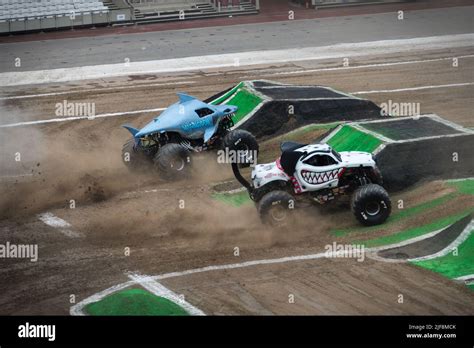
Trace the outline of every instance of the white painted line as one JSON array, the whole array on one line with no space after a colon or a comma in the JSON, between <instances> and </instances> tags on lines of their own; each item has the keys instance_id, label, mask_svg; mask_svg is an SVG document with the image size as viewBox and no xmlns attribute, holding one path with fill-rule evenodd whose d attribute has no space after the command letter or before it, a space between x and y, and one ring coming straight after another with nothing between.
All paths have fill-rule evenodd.
<instances>
[{"instance_id":1,"label":"white painted line","mask_svg":"<svg viewBox=\"0 0 474 348\"><path fill-rule=\"evenodd\" d=\"M205 313L188 302L178 295L155 280L151 277L137 274L130 274L129 278L141 286L155 295L161 297L165 298L184 308L189 314L197 316L204 316Z\"/></svg>"},{"instance_id":2,"label":"white painted line","mask_svg":"<svg viewBox=\"0 0 474 348\"><path fill-rule=\"evenodd\" d=\"M423 234L423 235L410 239L401 242L368 249L365 251L368 251L367 256L368 257L375 260L380 261L391 263L405 263L408 261L405 259L395 259L385 258L377 255L378 252L386 250L405 246L423 240L433 237L442 232L446 228L443 228L438 230Z\"/></svg>"},{"instance_id":3,"label":"white painted line","mask_svg":"<svg viewBox=\"0 0 474 348\"><path fill-rule=\"evenodd\" d=\"M119 200L133 198L135 198L141 195L146 194L152 193L167 192L171 192L175 190L173 189L162 188L160 189L141 190L127 192L118 197Z\"/></svg>"},{"instance_id":4,"label":"white painted line","mask_svg":"<svg viewBox=\"0 0 474 348\"><path fill-rule=\"evenodd\" d=\"M9 175L0 176L0 180L6 179L4 180L19 178L32 176L35 175L31 173L27 173L25 174Z\"/></svg>"},{"instance_id":5,"label":"white painted line","mask_svg":"<svg viewBox=\"0 0 474 348\"><path fill-rule=\"evenodd\" d=\"M455 129L462 132L467 133L474 133L474 130L472 129L466 128L462 126L451 121L445 119L435 114L431 114L430 117L435 120L446 125L447 126Z\"/></svg>"},{"instance_id":6,"label":"white painted line","mask_svg":"<svg viewBox=\"0 0 474 348\"><path fill-rule=\"evenodd\" d=\"M456 239L447 246L438 252L433 254L417 258L409 259L407 261L413 262L429 260L436 258L442 257L452 252L456 248L460 245L469 237L471 233L474 229L474 220L471 220L470 222Z\"/></svg>"},{"instance_id":7,"label":"white painted line","mask_svg":"<svg viewBox=\"0 0 474 348\"><path fill-rule=\"evenodd\" d=\"M332 71L347 70L362 69L383 67L403 65L417 64L433 62L449 60L453 60L454 58L461 59L470 58L474 58L474 55L461 55L463 56L458 56L438 58L421 60L401 61L396 62L378 63L361 65L342 67L321 68L315 69L293 70L295 71L280 72L265 74L258 74L261 76L273 76L288 75L305 74L310 73ZM242 76L242 78L248 78L256 75L249 75L247 76Z\"/></svg>"},{"instance_id":8,"label":"white painted line","mask_svg":"<svg viewBox=\"0 0 474 348\"><path fill-rule=\"evenodd\" d=\"M157 108L153 109L149 109L130 111L124 112L110 113L100 114L93 116L77 116L58 118L39 120L31 121L27 121L15 123L0 125L0 128L5 128L23 126L43 124L79 120L85 120L83 119L93 120L97 118L114 117L118 116L131 115L143 113L159 112L164 110L167 108Z\"/></svg>"},{"instance_id":9,"label":"white painted line","mask_svg":"<svg viewBox=\"0 0 474 348\"><path fill-rule=\"evenodd\" d=\"M82 234L72 230L72 226L66 221L60 218L49 212L38 214L38 218L47 225L59 230L60 232L69 237L74 238L78 238L82 236Z\"/></svg>"},{"instance_id":10,"label":"white painted line","mask_svg":"<svg viewBox=\"0 0 474 348\"><path fill-rule=\"evenodd\" d=\"M469 282L473 280L474 280L474 274L469 274L471 275L467 275L455 278L456 280L465 281L469 281Z\"/></svg>"},{"instance_id":11,"label":"white painted line","mask_svg":"<svg viewBox=\"0 0 474 348\"><path fill-rule=\"evenodd\" d=\"M86 116L77 116L28 121L0 125L0 128L13 127L53 123L88 119L93 120L97 118L112 117L145 113L164 111L167 108L156 108L154 109L148 109L122 112L99 114L92 117ZM370 91L353 92L354 95L360 94L383 93L398 92L403 91L427 89L456 87L470 85L474 85L474 82L470 82L464 83L446 85L430 86L425 86L410 88L406 88L390 90ZM254 110L247 115L234 126L234 128L240 125L256 113L264 104L268 98L265 97L263 102L258 105ZM365 121L363 122L374 122L395 121L401 118L394 117L393 119L389 118L385 120ZM474 133L474 131L457 125L455 129L462 128L464 132L470 133ZM421 115L416 117L440 117L436 115ZM229 101L235 93L228 99ZM408 142L406 141L398 141L401 142Z\"/></svg>"},{"instance_id":12,"label":"white painted line","mask_svg":"<svg viewBox=\"0 0 474 348\"><path fill-rule=\"evenodd\" d=\"M119 90L123 89L146 88L151 87L164 86L184 84L193 84L197 81L176 81L178 82L160 83L153 84L131 85L127 86L107 87L100 87L92 89L84 89L72 90L60 92L56 92L37 94L24 95L14 96L0 97L0 100L9 100L22 99L42 97L63 95L72 94L85 93L89 92L100 93L104 91Z\"/></svg>"},{"instance_id":13,"label":"white painted line","mask_svg":"<svg viewBox=\"0 0 474 348\"><path fill-rule=\"evenodd\" d=\"M370 130L365 128L361 125L357 123L352 123L354 124L348 124L348 126L350 126L361 132L371 135L377 139L378 139L387 143L389 143L393 142L393 139L391 139L381 134Z\"/></svg>"},{"instance_id":14,"label":"white painted line","mask_svg":"<svg viewBox=\"0 0 474 348\"><path fill-rule=\"evenodd\" d=\"M322 97L320 98L290 98L292 99L287 98L277 99L280 101L308 101L327 100L360 100L360 98L352 97Z\"/></svg>"},{"instance_id":15,"label":"white painted line","mask_svg":"<svg viewBox=\"0 0 474 348\"><path fill-rule=\"evenodd\" d=\"M464 83L458 83L452 84L436 85L424 86L405 88L386 90L376 90L364 91L352 92L351 94L357 95L364 94L370 94L389 93L393 93L409 91L415 91L424 90L435 89L446 88L461 87L474 85L474 82L468 82Z\"/></svg>"},{"instance_id":16,"label":"white painted line","mask_svg":"<svg viewBox=\"0 0 474 348\"><path fill-rule=\"evenodd\" d=\"M214 193L219 194L227 195L231 195L247 191L248 190L244 187L243 187L235 189L224 191L214 191Z\"/></svg>"},{"instance_id":17,"label":"white painted line","mask_svg":"<svg viewBox=\"0 0 474 348\"><path fill-rule=\"evenodd\" d=\"M264 100L259 104L250 112L244 117L235 124L232 128L233 129L235 129L244 123L249 119L258 111L263 107L263 105L267 103L267 102L268 101Z\"/></svg>"},{"instance_id":18,"label":"white painted line","mask_svg":"<svg viewBox=\"0 0 474 348\"><path fill-rule=\"evenodd\" d=\"M381 144L371 153L375 156L383 150L385 149L386 145L387 144L383 144L383 143Z\"/></svg>"},{"instance_id":19,"label":"white painted line","mask_svg":"<svg viewBox=\"0 0 474 348\"><path fill-rule=\"evenodd\" d=\"M70 315L83 316L87 314L83 310L86 305L102 300L105 297L128 287L136 283L133 281L127 281L129 282L122 283L111 287L98 293L91 296L79 302L70 308Z\"/></svg>"},{"instance_id":20,"label":"white painted line","mask_svg":"<svg viewBox=\"0 0 474 348\"><path fill-rule=\"evenodd\" d=\"M250 267L260 265L276 264L297 261L312 260L324 258L329 258L338 257L348 253L349 252L344 250L342 251L334 252L326 253L328 252L323 252L315 254L293 256L271 259L266 259L250 261L239 263L229 264L214 266L210 266L199 268L178 272L173 272L151 277L154 279L159 280L182 276L199 273L221 270L226 270ZM367 252L369 249L366 249Z\"/></svg>"},{"instance_id":21,"label":"white painted line","mask_svg":"<svg viewBox=\"0 0 474 348\"><path fill-rule=\"evenodd\" d=\"M277 264L289 262L321 259L324 258L341 256L347 253L346 251L328 253L324 252L314 254L293 256L271 259L256 260L239 263L211 266L186 270L184 271L167 273L155 276L147 276L147 279L158 280L166 279L200 273L214 271L236 269L269 264ZM130 286L136 284L135 280L114 286L89 297L72 307L70 311L71 315L84 315L82 308L86 305L90 303L96 302L109 295L115 292ZM376 256L376 252L382 250L389 249L406 245L422 240L430 238L443 231L445 229L441 229L414 238L390 245L365 249L367 256L380 261L391 262L390 260ZM404 260L395 260L392 262L407 262Z\"/></svg>"},{"instance_id":22,"label":"white painted line","mask_svg":"<svg viewBox=\"0 0 474 348\"><path fill-rule=\"evenodd\" d=\"M345 122L343 122L336 127L325 137L319 142L323 143L326 143L339 132L342 127L348 123Z\"/></svg>"},{"instance_id":23,"label":"white painted line","mask_svg":"<svg viewBox=\"0 0 474 348\"><path fill-rule=\"evenodd\" d=\"M474 40L474 34L459 34L453 35L407 39L389 40L355 43L345 43L327 46L277 50L244 52L218 55L212 55L129 63L127 67L125 64L111 64L35 71L13 72L0 73L0 86L9 86L61 82L103 78L115 76L126 76L140 74L154 74L170 72L188 71L219 68L230 68L235 67L235 61L239 60L239 66L243 66L295 61L317 60L333 58L350 57L411 51L415 46L417 50L444 49L458 47L471 47Z\"/></svg>"},{"instance_id":24,"label":"white painted line","mask_svg":"<svg viewBox=\"0 0 474 348\"><path fill-rule=\"evenodd\" d=\"M441 228L443 229L436 230L428 233L423 234L423 235L416 237L400 242L388 245L377 247L370 248L370 251L376 252L404 246L433 237L442 232L445 228Z\"/></svg>"},{"instance_id":25,"label":"white painted line","mask_svg":"<svg viewBox=\"0 0 474 348\"><path fill-rule=\"evenodd\" d=\"M432 118L437 115L433 114L422 114L424 115L410 116L393 116L387 115L389 116L384 116L383 115L381 119L374 119L364 120L353 122L355 123L359 123L362 125L366 123L378 123L393 122L400 121L406 119L411 119L428 118Z\"/></svg>"},{"instance_id":26,"label":"white painted line","mask_svg":"<svg viewBox=\"0 0 474 348\"><path fill-rule=\"evenodd\" d=\"M392 142L394 143L406 143L417 142L432 139L448 138L455 137L469 136L474 132L468 132L470 133L460 133L441 135L433 136L429 136L416 138L405 140L396 140Z\"/></svg>"},{"instance_id":27,"label":"white painted line","mask_svg":"<svg viewBox=\"0 0 474 348\"><path fill-rule=\"evenodd\" d=\"M468 180L474 180L474 177L468 177L464 178L452 179L445 180L448 182L458 182Z\"/></svg>"}]
</instances>

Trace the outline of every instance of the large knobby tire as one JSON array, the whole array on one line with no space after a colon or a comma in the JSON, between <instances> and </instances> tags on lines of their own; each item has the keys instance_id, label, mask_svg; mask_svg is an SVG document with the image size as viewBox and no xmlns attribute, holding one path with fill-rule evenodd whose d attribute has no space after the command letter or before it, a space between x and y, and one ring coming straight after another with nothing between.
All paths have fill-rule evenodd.
<instances>
[{"instance_id":1,"label":"large knobby tire","mask_svg":"<svg viewBox=\"0 0 474 348\"><path fill-rule=\"evenodd\" d=\"M153 159L154 166L162 177L167 180L180 180L189 177L191 170L191 154L188 149L181 145L176 143L169 143L161 147L157 152Z\"/></svg>"},{"instance_id":2,"label":"large knobby tire","mask_svg":"<svg viewBox=\"0 0 474 348\"><path fill-rule=\"evenodd\" d=\"M129 170L135 172L143 172L149 170L151 162L149 158L139 149L136 148L134 139L130 139L122 146L122 160Z\"/></svg>"},{"instance_id":3,"label":"large knobby tire","mask_svg":"<svg viewBox=\"0 0 474 348\"><path fill-rule=\"evenodd\" d=\"M369 226L382 224L389 216L391 212L391 202L388 193L382 186L375 184L370 184L359 187L353 194L351 204L351 209L359 222L364 225Z\"/></svg>"},{"instance_id":4,"label":"large knobby tire","mask_svg":"<svg viewBox=\"0 0 474 348\"><path fill-rule=\"evenodd\" d=\"M233 157L237 160L230 162L233 163L237 163L241 167L248 167L251 163L256 163L259 149L258 143L256 139L250 132L241 129L237 129L229 132L225 135L222 141L223 149L229 151L230 155L234 150L236 155Z\"/></svg>"},{"instance_id":5,"label":"large knobby tire","mask_svg":"<svg viewBox=\"0 0 474 348\"><path fill-rule=\"evenodd\" d=\"M292 221L292 217L294 216L293 212L296 207L296 202L294 197L289 192L278 190L276 191L272 191L264 195L258 203L257 208L261 219L263 223L276 227L282 227L290 225Z\"/></svg>"}]
</instances>

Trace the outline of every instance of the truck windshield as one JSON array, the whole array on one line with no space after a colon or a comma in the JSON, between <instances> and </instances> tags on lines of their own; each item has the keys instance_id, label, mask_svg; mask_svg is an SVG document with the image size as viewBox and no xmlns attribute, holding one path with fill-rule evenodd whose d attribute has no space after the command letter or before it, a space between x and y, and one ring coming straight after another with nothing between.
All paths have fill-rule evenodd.
<instances>
[{"instance_id":1,"label":"truck windshield","mask_svg":"<svg viewBox=\"0 0 474 348\"><path fill-rule=\"evenodd\" d=\"M339 153L332 149L331 148L331 152L336 159L337 157L337 159L340 163L342 160L342 159Z\"/></svg>"}]
</instances>

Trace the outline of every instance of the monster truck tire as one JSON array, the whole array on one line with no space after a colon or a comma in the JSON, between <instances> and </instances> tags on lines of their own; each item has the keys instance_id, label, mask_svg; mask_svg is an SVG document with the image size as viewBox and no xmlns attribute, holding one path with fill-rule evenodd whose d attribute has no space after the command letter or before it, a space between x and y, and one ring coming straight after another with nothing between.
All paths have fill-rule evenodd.
<instances>
[{"instance_id":1,"label":"monster truck tire","mask_svg":"<svg viewBox=\"0 0 474 348\"><path fill-rule=\"evenodd\" d=\"M278 190L276 191L272 191L264 195L258 203L257 208L261 219L263 223L276 227L283 227L291 223L291 216L296 204L295 198L289 193L285 191Z\"/></svg>"},{"instance_id":2,"label":"monster truck tire","mask_svg":"<svg viewBox=\"0 0 474 348\"><path fill-rule=\"evenodd\" d=\"M236 129L238 130L233 130L226 134L223 139L223 150L227 149L230 151L241 151L242 153L236 152L241 156L236 156L237 162L240 167L248 167L252 163L256 161L256 156L258 155L259 147L258 143L256 139L250 132L244 130ZM243 154L243 152L247 152L247 155Z\"/></svg>"},{"instance_id":3,"label":"monster truck tire","mask_svg":"<svg viewBox=\"0 0 474 348\"><path fill-rule=\"evenodd\" d=\"M169 143L161 147L157 152L153 159L154 166L163 178L171 181L184 179L190 175L191 167L192 163L190 153L184 146L176 143Z\"/></svg>"},{"instance_id":4,"label":"monster truck tire","mask_svg":"<svg viewBox=\"0 0 474 348\"><path fill-rule=\"evenodd\" d=\"M145 171L150 167L151 162L145 154L139 150L135 149L134 143L135 145L134 139L130 139L122 146L122 159L124 163L130 171L136 172Z\"/></svg>"},{"instance_id":5,"label":"monster truck tire","mask_svg":"<svg viewBox=\"0 0 474 348\"><path fill-rule=\"evenodd\" d=\"M354 193L351 200L351 210L359 222L364 225L369 226L382 224L389 217L391 210L391 202L388 193L382 186L375 184L370 184L359 187Z\"/></svg>"}]
</instances>

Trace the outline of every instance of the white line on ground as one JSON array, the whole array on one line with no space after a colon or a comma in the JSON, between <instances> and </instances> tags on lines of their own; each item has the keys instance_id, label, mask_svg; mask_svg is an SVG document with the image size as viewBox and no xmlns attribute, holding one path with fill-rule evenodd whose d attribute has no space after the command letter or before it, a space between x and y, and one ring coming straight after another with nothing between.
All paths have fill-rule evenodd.
<instances>
[{"instance_id":1,"label":"white line on ground","mask_svg":"<svg viewBox=\"0 0 474 348\"><path fill-rule=\"evenodd\" d=\"M67 236L73 238L77 238L82 236L82 234L72 230L72 226L66 221L60 218L49 212L38 214L38 218L47 225L57 229L62 233Z\"/></svg>"},{"instance_id":2,"label":"white line on ground","mask_svg":"<svg viewBox=\"0 0 474 348\"><path fill-rule=\"evenodd\" d=\"M342 67L321 68L315 69L308 69L280 72L264 74L259 74L259 76L273 76L288 75L303 74L319 72L333 71L346 70L363 69L372 68L393 66L404 65L417 64L441 61L457 59L474 58L474 55L461 55L463 56L458 56L438 58L421 60L401 61L396 62L378 63L361 65ZM256 76L254 75L248 75L244 76L241 76L241 78L248 78Z\"/></svg>"},{"instance_id":3,"label":"white line on ground","mask_svg":"<svg viewBox=\"0 0 474 348\"><path fill-rule=\"evenodd\" d=\"M0 73L0 85L5 87L19 85L74 81L78 80L103 78L115 76L126 76L140 74L153 74L169 72L189 71L216 68L224 68L295 61L317 60L333 58L362 56L411 51L415 46L417 50L438 49L444 49L458 47L471 47L474 39L474 34L458 34L433 37L376 41L356 43L345 43L327 46L265 51L256 51L225 54L181 58L139 62L132 62L127 65L123 64L111 64L35 71L13 72Z\"/></svg>"},{"instance_id":4,"label":"white line on ground","mask_svg":"<svg viewBox=\"0 0 474 348\"><path fill-rule=\"evenodd\" d=\"M147 290L151 292L155 295L165 298L171 301L184 308L189 314L199 316L203 316L206 314L204 312L192 305L186 301L181 297L152 278L153 277L136 274L129 274L129 278Z\"/></svg>"},{"instance_id":5,"label":"white line on ground","mask_svg":"<svg viewBox=\"0 0 474 348\"><path fill-rule=\"evenodd\" d=\"M233 269L244 268L252 266L272 264L276 264L295 261L312 260L316 259L338 257L342 255L347 254L349 252L344 250L345 251L329 252L330 253L324 252L314 254L284 257L273 259L268 259L256 260L239 263L230 264L214 266L210 266L199 268L178 272L173 272L151 277L154 279L159 280L193 274L206 272L220 270L226 270ZM365 251L369 251L371 249L365 249Z\"/></svg>"},{"instance_id":6,"label":"white line on ground","mask_svg":"<svg viewBox=\"0 0 474 348\"><path fill-rule=\"evenodd\" d=\"M88 297L71 307L70 312L71 315L82 316L87 314L83 310L85 306L91 303L97 302L107 296L124 289L136 283L133 281L127 281L129 282L122 283L111 287L98 293Z\"/></svg>"},{"instance_id":7,"label":"white line on ground","mask_svg":"<svg viewBox=\"0 0 474 348\"><path fill-rule=\"evenodd\" d=\"M186 270L177 272L172 272L155 276L147 276L146 279L159 280L199 273L214 271L244 268L254 266L272 264L276 264L297 261L314 260L324 258L335 257L343 255L348 251L329 252L322 252L314 254L293 256L271 259L256 260L239 263L211 266ZM70 311L71 315L84 315L82 310L87 304L96 302L109 295L115 292L136 284L136 281L130 281L114 286L95 294L87 298L73 306ZM445 229L441 229L405 241L389 245L378 247L364 249L368 255L372 254L374 259L386 262L392 261L376 256L376 251L384 250L406 245L432 237Z\"/></svg>"},{"instance_id":8,"label":"white line on ground","mask_svg":"<svg viewBox=\"0 0 474 348\"><path fill-rule=\"evenodd\" d=\"M384 90L380 90L362 91L352 92L351 94L357 95L364 94L371 94L388 93L392 93L410 91L415 91L433 89L445 88L462 87L467 86L474 85L474 82L467 82L465 83L457 83L453 84L435 85L425 86L413 87L396 89Z\"/></svg>"},{"instance_id":9,"label":"white line on ground","mask_svg":"<svg viewBox=\"0 0 474 348\"><path fill-rule=\"evenodd\" d=\"M13 96L0 97L0 100L8 100L21 99L41 97L54 96L72 94L84 93L91 92L100 93L104 91L116 90L127 89L142 88L162 86L176 85L183 84L193 84L197 81L175 81L177 82L162 83L148 84L136 85L132 85L112 87L100 87L92 89L86 89L72 90L60 92L55 92L36 94L25 95Z\"/></svg>"},{"instance_id":10,"label":"white line on ground","mask_svg":"<svg viewBox=\"0 0 474 348\"><path fill-rule=\"evenodd\" d=\"M470 274L468 275L467 275L455 278L455 280L463 282L467 285L471 285L474 284L474 274Z\"/></svg>"},{"instance_id":11,"label":"white line on ground","mask_svg":"<svg viewBox=\"0 0 474 348\"><path fill-rule=\"evenodd\" d=\"M413 262L429 260L436 258L442 257L446 255L451 252L465 241L469 237L471 233L474 229L474 220L471 220L469 224L467 225L459 236L447 246L438 252L433 254L417 258L409 259L407 261Z\"/></svg>"},{"instance_id":12,"label":"white line on ground","mask_svg":"<svg viewBox=\"0 0 474 348\"><path fill-rule=\"evenodd\" d=\"M443 229L436 230L422 235L417 237L393 244L377 247L370 248L370 252L367 256L372 259L379 261L387 262L392 263L406 263L407 259L395 259L385 258L377 255L378 252L386 250L400 247L415 243L419 241L431 238L442 232L446 228L441 228Z\"/></svg>"},{"instance_id":13,"label":"white line on ground","mask_svg":"<svg viewBox=\"0 0 474 348\"><path fill-rule=\"evenodd\" d=\"M235 189L226 191L215 191L215 193L219 194L230 195L242 192L245 192L247 189L244 187L243 187Z\"/></svg>"},{"instance_id":14,"label":"white line on ground","mask_svg":"<svg viewBox=\"0 0 474 348\"><path fill-rule=\"evenodd\" d=\"M155 108L153 109L148 109L131 111L123 112L110 113L100 114L93 116L75 116L69 117L48 119L31 121L27 121L15 123L0 125L0 128L5 128L22 126L43 124L48 123L53 123L69 121L89 119L87 120L93 120L99 118L112 117L145 113L157 112L165 110L167 108Z\"/></svg>"},{"instance_id":15,"label":"white line on ground","mask_svg":"<svg viewBox=\"0 0 474 348\"><path fill-rule=\"evenodd\" d=\"M35 175L31 173L27 173L25 174L9 175L0 176L0 180L5 180L24 177L29 177Z\"/></svg>"},{"instance_id":16,"label":"white line on ground","mask_svg":"<svg viewBox=\"0 0 474 348\"><path fill-rule=\"evenodd\" d=\"M468 180L474 180L474 177L466 177L468 178L463 178L451 179L445 180L448 182L456 182Z\"/></svg>"},{"instance_id":17,"label":"white line on ground","mask_svg":"<svg viewBox=\"0 0 474 348\"><path fill-rule=\"evenodd\" d=\"M112 117L144 113L157 112L165 110L167 108L157 108L151 109L138 110L123 112L110 113L100 114L92 117L86 116L76 116L60 118L55 118L31 121L27 121L0 125L0 128L15 127L21 126L36 125L40 124L62 122L69 121L82 120L86 119L93 120L97 118ZM412 91L428 89L460 87L474 85L474 82L468 82L464 83L451 84L428 86L424 86L409 88L405 88L389 90L369 91L365 91L353 92L354 95L363 94L388 93L393 93L405 91ZM243 120L239 121L239 125L243 121L248 119L249 115L247 115ZM254 112L264 104L262 103L252 112Z\"/></svg>"},{"instance_id":18,"label":"white line on ground","mask_svg":"<svg viewBox=\"0 0 474 348\"><path fill-rule=\"evenodd\" d=\"M360 131L361 132L371 135L376 138L387 143L389 143L393 142L393 139L391 139L381 134L370 130L357 123L348 124L348 126L350 126Z\"/></svg>"}]
</instances>

